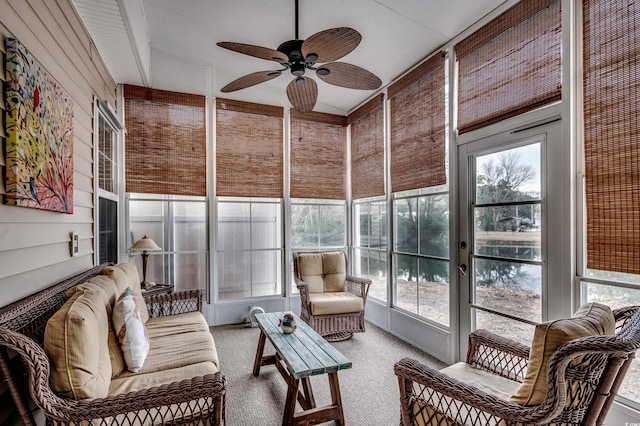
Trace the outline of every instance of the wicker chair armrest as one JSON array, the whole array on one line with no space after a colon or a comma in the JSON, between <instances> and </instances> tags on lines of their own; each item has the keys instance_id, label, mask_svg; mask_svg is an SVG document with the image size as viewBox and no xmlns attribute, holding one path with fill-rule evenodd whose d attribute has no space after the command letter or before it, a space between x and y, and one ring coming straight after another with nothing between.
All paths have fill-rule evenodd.
<instances>
[{"instance_id":1,"label":"wicker chair armrest","mask_svg":"<svg viewBox=\"0 0 640 426\"><path fill-rule=\"evenodd\" d=\"M309 284L304 281L297 279L296 280L296 285L300 293L302 303L306 303L305 304L309 303Z\"/></svg>"},{"instance_id":2,"label":"wicker chair armrest","mask_svg":"<svg viewBox=\"0 0 640 426\"><path fill-rule=\"evenodd\" d=\"M202 292L198 289L164 294L149 295L144 297L150 317L166 316L192 312L202 312Z\"/></svg>"},{"instance_id":3,"label":"wicker chair armrest","mask_svg":"<svg viewBox=\"0 0 640 426\"><path fill-rule=\"evenodd\" d=\"M495 420L502 419L508 422L521 423L543 424L553 419L562 408L563 401L555 401L555 405L546 403L538 406L524 406L499 398L471 385L466 384L455 379L414 359L404 358L395 364L394 371L399 381L400 387L402 418L402 424L407 425L413 424L410 419L414 416L414 403L430 407L432 412L460 424L486 425L492 415ZM476 417L476 422L464 423L474 417Z\"/></svg>"},{"instance_id":4,"label":"wicker chair armrest","mask_svg":"<svg viewBox=\"0 0 640 426\"><path fill-rule=\"evenodd\" d=\"M346 275L345 287L346 291L363 298L365 303L368 294L369 288L372 282L370 279L368 279Z\"/></svg>"},{"instance_id":5,"label":"wicker chair armrest","mask_svg":"<svg viewBox=\"0 0 640 426\"><path fill-rule=\"evenodd\" d=\"M226 379L222 373L218 373L200 376L178 382L124 394L115 395L104 398L90 399L77 401L59 397L49 386L50 364L44 350L32 339L4 327L0 327L0 345L4 346L17 352L24 362L29 376L29 390L33 400L49 419L56 419L64 423L73 422L77 424L81 422L99 418L113 417L125 413L149 410L162 406L167 406L205 398L222 398L225 393Z\"/></svg>"},{"instance_id":6,"label":"wicker chair armrest","mask_svg":"<svg viewBox=\"0 0 640 426\"><path fill-rule=\"evenodd\" d=\"M527 368L529 358L530 348L527 346L508 338L493 333L487 330L479 329L472 332L469 336L469 342L466 362L473 366L516 381L522 382Z\"/></svg>"}]
</instances>

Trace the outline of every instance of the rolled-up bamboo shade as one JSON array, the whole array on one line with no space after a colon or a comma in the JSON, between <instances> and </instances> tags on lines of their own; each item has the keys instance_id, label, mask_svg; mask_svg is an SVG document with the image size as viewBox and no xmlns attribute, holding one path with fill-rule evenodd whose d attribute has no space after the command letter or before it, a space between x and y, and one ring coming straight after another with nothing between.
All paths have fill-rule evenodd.
<instances>
[{"instance_id":1,"label":"rolled-up bamboo shade","mask_svg":"<svg viewBox=\"0 0 640 426\"><path fill-rule=\"evenodd\" d=\"M4 90L0 95L0 195L5 195L6 191L4 183L5 170L6 164L4 156L5 149L4 149L6 142L6 135L5 130L6 126L5 121L5 114L6 108L4 96ZM0 44L0 58L2 59L2 63L5 63L5 53L3 44ZM5 73L0 71L0 87L4 86L2 82L6 81Z\"/></svg>"},{"instance_id":2,"label":"rolled-up bamboo shade","mask_svg":"<svg viewBox=\"0 0 640 426\"><path fill-rule=\"evenodd\" d=\"M283 198L283 108L219 98L216 101L216 195L221 196L276 198Z\"/></svg>"},{"instance_id":3,"label":"rolled-up bamboo shade","mask_svg":"<svg viewBox=\"0 0 640 426\"><path fill-rule=\"evenodd\" d=\"M385 166L384 160L385 156L384 149L384 110L383 106L384 96L382 93L349 115L348 120L350 124L351 144L351 183L352 198L357 199L385 195L385 190L384 170Z\"/></svg>"},{"instance_id":4,"label":"rolled-up bamboo shade","mask_svg":"<svg viewBox=\"0 0 640 426\"><path fill-rule=\"evenodd\" d=\"M290 196L294 198L346 200L346 133L347 117L337 115L315 112L311 112L302 114L292 109L290 113Z\"/></svg>"},{"instance_id":5,"label":"rolled-up bamboo shade","mask_svg":"<svg viewBox=\"0 0 640 426\"><path fill-rule=\"evenodd\" d=\"M585 166L587 268L598 270L640 274L640 122L640 68L637 63L640 49L640 3L617 0L583 0L583 38L584 144Z\"/></svg>"},{"instance_id":6,"label":"rolled-up bamboo shade","mask_svg":"<svg viewBox=\"0 0 640 426\"><path fill-rule=\"evenodd\" d=\"M454 46L458 62L458 132L462 134L535 109L561 99L561 21L560 0L529 0L520 2Z\"/></svg>"},{"instance_id":7,"label":"rolled-up bamboo shade","mask_svg":"<svg viewBox=\"0 0 640 426\"><path fill-rule=\"evenodd\" d=\"M127 128L125 153L126 192L199 196L206 196L206 100L204 96L165 91L129 85L124 86L125 123Z\"/></svg>"},{"instance_id":8,"label":"rolled-up bamboo shade","mask_svg":"<svg viewBox=\"0 0 640 426\"><path fill-rule=\"evenodd\" d=\"M390 105L391 182L392 192L397 192L446 184L445 133L445 79L444 64L445 54L441 53L434 56L393 85L389 87Z\"/></svg>"}]
</instances>

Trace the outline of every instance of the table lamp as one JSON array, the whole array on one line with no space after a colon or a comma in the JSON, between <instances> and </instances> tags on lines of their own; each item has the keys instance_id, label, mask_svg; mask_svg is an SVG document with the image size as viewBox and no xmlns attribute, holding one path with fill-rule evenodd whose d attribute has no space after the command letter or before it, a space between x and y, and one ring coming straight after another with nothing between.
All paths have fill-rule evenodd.
<instances>
[{"instance_id":1,"label":"table lamp","mask_svg":"<svg viewBox=\"0 0 640 426\"><path fill-rule=\"evenodd\" d=\"M146 276L148 256L148 251L159 251L163 250L152 240L145 235L144 237L136 241L131 247L128 251L142 251L143 273L143 280L141 284L142 288L147 290L154 286L150 282L146 280Z\"/></svg>"}]
</instances>

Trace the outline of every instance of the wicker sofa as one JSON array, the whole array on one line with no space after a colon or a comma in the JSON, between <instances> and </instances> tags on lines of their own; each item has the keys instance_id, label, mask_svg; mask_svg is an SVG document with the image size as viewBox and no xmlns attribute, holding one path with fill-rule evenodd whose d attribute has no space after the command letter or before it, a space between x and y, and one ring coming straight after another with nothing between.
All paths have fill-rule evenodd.
<instances>
[{"instance_id":1,"label":"wicker sofa","mask_svg":"<svg viewBox=\"0 0 640 426\"><path fill-rule=\"evenodd\" d=\"M0 314L0 370L23 422L28 425L35 424L30 408L29 396L43 412L49 424L117 424L121 425L200 424L223 425L225 420L225 377L219 370L217 351L207 324L201 313L202 299L199 290L141 297L140 281L134 264L125 263L116 265L104 264L74 275L2 310ZM148 334L149 352L141 369L135 373L128 371L111 320L111 311L118 297L127 286L136 292L137 305Z\"/></svg>"}]
</instances>

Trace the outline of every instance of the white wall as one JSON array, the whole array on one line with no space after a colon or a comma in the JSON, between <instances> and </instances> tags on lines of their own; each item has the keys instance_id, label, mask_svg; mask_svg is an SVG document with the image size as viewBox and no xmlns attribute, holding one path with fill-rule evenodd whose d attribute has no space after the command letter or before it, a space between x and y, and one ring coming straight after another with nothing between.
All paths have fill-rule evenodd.
<instances>
[{"instance_id":1,"label":"white wall","mask_svg":"<svg viewBox=\"0 0 640 426\"><path fill-rule=\"evenodd\" d=\"M93 107L94 97L108 100L112 105L116 105L116 85L99 55L70 0L0 0L0 48L4 80L5 38L16 38L24 45L71 97L74 103L74 211L72 215L0 204L0 307L35 292L53 282L93 265L94 228L93 213L94 206L93 121ZM71 258L69 247L70 234L73 230L80 235L80 254ZM0 104L1 125L0 136L4 135L4 99ZM3 144L0 154L0 175L4 176L4 141L1 137ZM4 191L4 185L0 185L0 192Z\"/></svg>"}]
</instances>

